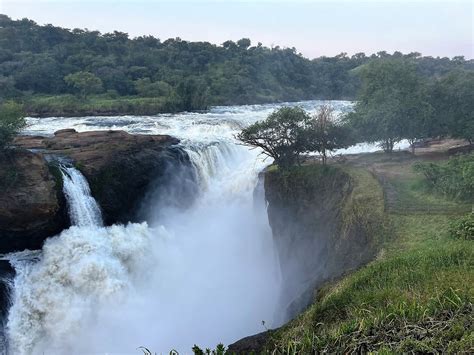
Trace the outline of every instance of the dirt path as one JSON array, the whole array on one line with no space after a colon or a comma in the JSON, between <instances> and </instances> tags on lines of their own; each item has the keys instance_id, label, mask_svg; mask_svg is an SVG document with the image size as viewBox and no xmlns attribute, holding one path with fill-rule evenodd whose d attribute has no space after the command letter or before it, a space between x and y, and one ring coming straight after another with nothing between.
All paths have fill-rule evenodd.
<instances>
[{"instance_id":1,"label":"dirt path","mask_svg":"<svg viewBox=\"0 0 474 355\"><path fill-rule=\"evenodd\" d=\"M457 140L437 141L430 146L417 149L414 155L407 151L401 151L390 154L380 153L363 154L348 156L346 163L366 168L377 178L384 190L385 208L389 213L406 214L420 213L425 214L457 214L469 212L473 206L449 200L441 196L435 196L427 191L423 184L423 178L414 172L413 163L424 161L436 161L445 160L455 153L466 149L466 143Z\"/></svg>"}]
</instances>

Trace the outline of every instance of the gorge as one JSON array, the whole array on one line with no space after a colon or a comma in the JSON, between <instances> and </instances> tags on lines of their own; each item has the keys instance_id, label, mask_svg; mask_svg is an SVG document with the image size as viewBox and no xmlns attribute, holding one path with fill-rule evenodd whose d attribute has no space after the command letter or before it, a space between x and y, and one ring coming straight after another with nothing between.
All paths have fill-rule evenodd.
<instances>
[{"instance_id":1,"label":"gorge","mask_svg":"<svg viewBox=\"0 0 474 355\"><path fill-rule=\"evenodd\" d=\"M299 275L297 286L283 254L292 244L281 244L282 236L296 231L284 231L276 223L288 221L278 216L277 206L282 203L292 207L289 198L277 193L285 190L277 180L265 180L265 191L273 236L269 226L264 195L254 192L259 173L271 162L262 161L258 151L237 144L234 135L243 127L267 115L276 105L216 107L207 113L185 113L177 115L30 119L27 136L17 139L16 145L69 158L61 179L70 216L76 207L76 216L84 211L79 206L94 206L90 199L95 199L100 207L104 225L93 208L86 208L92 215L71 220L63 225L64 231L46 241L41 251L11 253L5 256L16 270L6 331L10 354L50 353L119 352L134 353L140 345L162 353L174 349L187 354L194 343L211 348L220 342L228 344L240 338L278 326L298 313L308 300L297 299L319 283L358 265L372 257L372 250L363 251L365 243L357 240L364 233L349 232L343 235L356 239L350 246L360 245L361 252L354 254L354 263L331 265L331 257L348 258L348 248L318 247L319 252L303 257L312 264ZM338 222L340 202L347 202L355 188L348 175L340 175L340 185L335 183L323 198L334 221ZM311 219L311 210L320 197L317 192L298 210L291 211L295 227L299 217ZM328 224L328 230L321 230L321 241L330 241L328 235L339 229ZM340 112L350 109L350 102L332 102ZM298 103L313 111L321 102L314 101ZM300 282L315 271L323 273L324 276ZM301 190L301 194L289 195L290 199L302 199L307 191ZM331 199L330 194L345 186L339 197ZM376 149L369 146L358 146L351 151ZM308 237L315 225L309 224L305 232ZM85 180L90 185L91 197L84 185ZM288 289L296 291L290 294L281 291ZM323 215L313 223L323 222ZM295 272L304 270L299 266L295 266Z\"/></svg>"}]
</instances>

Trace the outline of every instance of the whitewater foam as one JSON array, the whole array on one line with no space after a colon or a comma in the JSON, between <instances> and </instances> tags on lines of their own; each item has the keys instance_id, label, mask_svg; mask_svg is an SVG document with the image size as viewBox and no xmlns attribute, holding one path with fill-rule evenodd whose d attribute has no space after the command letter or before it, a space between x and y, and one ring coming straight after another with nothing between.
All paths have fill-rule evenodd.
<instances>
[{"instance_id":1,"label":"whitewater foam","mask_svg":"<svg viewBox=\"0 0 474 355\"><path fill-rule=\"evenodd\" d=\"M103 306L111 302L118 307L125 297L133 292L134 282L145 273L143 261L150 257L151 229L144 223L124 226L100 227L72 227L59 235L46 241L39 261L12 257L12 263L17 273L14 282L13 304L8 317L7 333L9 341L10 353L19 355L49 353L75 353L76 343L88 340L76 338L89 323L93 323L96 312ZM165 233L163 229L153 232L157 234Z\"/></svg>"}]
</instances>

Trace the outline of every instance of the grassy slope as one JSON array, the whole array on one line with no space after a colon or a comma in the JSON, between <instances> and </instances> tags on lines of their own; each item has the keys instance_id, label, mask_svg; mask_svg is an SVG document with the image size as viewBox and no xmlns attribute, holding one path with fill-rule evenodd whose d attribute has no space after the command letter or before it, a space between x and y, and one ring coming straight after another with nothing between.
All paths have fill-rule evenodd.
<instances>
[{"instance_id":1,"label":"grassy slope","mask_svg":"<svg viewBox=\"0 0 474 355\"><path fill-rule=\"evenodd\" d=\"M383 168L392 173L387 175L396 195L394 209L388 209L387 215L393 228L393 236L386 241L377 259L365 267L335 283L328 285L319 291L312 306L297 318L273 333L269 345L270 350L276 348L282 353L309 353L315 351L343 352L352 351L376 351L384 353L417 351L426 352L446 351L453 352L474 352L473 318L474 280L474 247L471 241L453 240L448 233L449 222L458 213L466 210L466 206L432 195L421 187L420 177L412 173L408 165L401 163L392 163ZM410 206L424 206L421 210L411 209Z\"/></svg>"}]
</instances>

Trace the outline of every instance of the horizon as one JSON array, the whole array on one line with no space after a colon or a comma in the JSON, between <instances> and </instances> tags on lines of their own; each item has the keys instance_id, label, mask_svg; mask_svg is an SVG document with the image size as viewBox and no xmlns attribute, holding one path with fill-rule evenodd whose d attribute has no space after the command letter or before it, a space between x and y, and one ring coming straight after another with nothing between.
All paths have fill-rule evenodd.
<instances>
[{"instance_id":1,"label":"horizon","mask_svg":"<svg viewBox=\"0 0 474 355\"><path fill-rule=\"evenodd\" d=\"M369 55L382 51L389 53L398 51L403 53L420 52L423 56L446 57L464 56L467 60L473 59L473 32L472 19L473 7L471 2L385 1L378 3L371 1L344 1L332 3L321 1L298 1L291 3L280 1L234 1L227 3L220 1L152 2L145 0L139 2L102 0L98 2L67 0L42 0L34 2L27 0L14 1L4 0L0 4L0 12L15 20L27 18L42 26L48 24L69 29L77 28L108 33L116 31L125 32L132 38L150 35L163 41L169 38L179 38L192 42L208 42L219 46L226 40L236 41L242 38L249 38L254 46L259 42L268 47L296 48L297 52L310 59L321 57L332 57L344 52L349 56L362 52Z\"/></svg>"}]
</instances>

